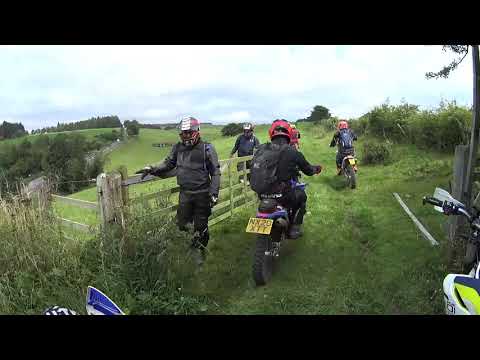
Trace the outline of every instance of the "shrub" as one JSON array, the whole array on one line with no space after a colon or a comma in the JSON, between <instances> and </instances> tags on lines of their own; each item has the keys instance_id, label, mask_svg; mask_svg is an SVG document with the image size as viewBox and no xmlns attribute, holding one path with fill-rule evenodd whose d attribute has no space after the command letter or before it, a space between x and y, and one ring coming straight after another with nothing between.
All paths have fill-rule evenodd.
<instances>
[{"instance_id":1,"label":"shrub","mask_svg":"<svg viewBox=\"0 0 480 360\"><path fill-rule=\"evenodd\" d=\"M319 124L328 132L336 130L337 124L339 120L338 118L334 117L330 117L330 118L322 120Z\"/></svg>"},{"instance_id":2,"label":"shrub","mask_svg":"<svg viewBox=\"0 0 480 360\"><path fill-rule=\"evenodd\" d=\"M362 162L366 164L385 164L389 162L391 158L392 152L392 145L388 142L380 142L368 141L363 144Z\"/></svg>"},{"instance_id":3,"label":"shrub","mask_svg":"<svg viewBox=\"0 0 480 360\"><path fill-rule=\"evenodd\" d=\"M242 133L243 131L243 126L242 124L234 123L230 123L223 127L221 131L223 136L234 136Z\"/></svg>"},{"instance_id":4,"label":"shrub","mask_svg":"<svg viewBox=\"0 0 480 360\"><path fill-rule=\"evenodd\" d=\"M431 111L423 111L413 116L409 120L409 125L411 141L416 145L422 148L427 148L442 151L454 151L455 146L459 144L467 143L469 134L469 124L471 120L471 112L467 109L450 104L442 108L435 112Z\"/></svg>"},{"instance_id":5,"label":"shrub","mask_svg":"<svg viewBox=\"0 0 480 360\"><path fill-rule=\"evenodd\" d=\"M55 305L68 307L80 313L85 313L85 294L88 284L97 287L108 294L127 314L192 314L207 311L210 304L208 299L183 292L185 285L193 276L194 265L187 253L192 235L179 232L172 220L146 213L142 217L130 222L126 232L112 231L106 234L100 234L88 241L80 241L66 238L60 226L49 211L39 212L30 205L14 199L9 201L0 198L0 310L0 314L40 314L48 307ZM124 241L132 245L132 252L125 252Z\"/></svg>"},{"instance_id":6,"label":"shrub","mask_svg":"<svg viewBox=\"0 0 480 360\"><path fill-rule=\"evenodd\" d=\"M368 122L367 118L362 117L360 118L349 121L350 127L354 132L356 135L360 136L366 134L366 130L367 128Z\"/></svg>"},{"instance_id":7,"label":"shrub","mask_svg":"<svg viewBox=\"0 0 480 360\"><path fill-rule=\"evenodd\" d=\"M107 142L113 142L122 137L120 133L116 130L112 130L112 132L110 133L102 133L95 136L95 137L103 140Z\"/></svg>"},{"instance_id":8,"label":"shrub","mask_svg":"<svg viewBox=\"0 0 480 360\"><path fill-rule=\"evenodd\" d=\"M427 111L420 111L416 105L412 105L405 102L397 106L392 106L387 103L378 106L352 123L352 128L359 134L367 133L380 138L396 142L410 142L420 147L440 151L453 151L456 145L463 144L468 141L471 118L471 110L465 107L457 106L454 101L450 103L442 101L438 109Z\"/></svg>"}]
</instances>

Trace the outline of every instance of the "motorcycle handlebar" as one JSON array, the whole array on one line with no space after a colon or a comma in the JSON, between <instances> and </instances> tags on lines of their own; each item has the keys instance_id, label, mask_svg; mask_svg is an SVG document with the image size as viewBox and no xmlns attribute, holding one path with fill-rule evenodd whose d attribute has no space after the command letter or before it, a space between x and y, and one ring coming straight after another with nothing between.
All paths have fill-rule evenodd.
<instances>
[{"instance_id":1,"label":"motorcycle handlebar","mask_svg":"<svg viewBox=\"0 0 480 360\"><path fill-rule=\"evenodd\" d=\"M423 203L425 206L425 203L429 203L433 205L441 207L443 206L443 202L442 201L437 199L433 197L424 197L423 199Z\"/></svg>"},{"instance_id":2,"label":"motorcycle handlebar","mask_svg":"<svg viewBox=\"0 0 480 360\"><path fill-rule=\"evenodd\" d=\"M460 214L466 217L469 221L471 223L473 219L469 212L465 209L456 205L453 203L446 202L442 202L442 201L433 197L424 197L423 200L423 204L428 203L429 203L436 206L441 207L446 215L458 215Z\"/></svg>"}]
</instances>

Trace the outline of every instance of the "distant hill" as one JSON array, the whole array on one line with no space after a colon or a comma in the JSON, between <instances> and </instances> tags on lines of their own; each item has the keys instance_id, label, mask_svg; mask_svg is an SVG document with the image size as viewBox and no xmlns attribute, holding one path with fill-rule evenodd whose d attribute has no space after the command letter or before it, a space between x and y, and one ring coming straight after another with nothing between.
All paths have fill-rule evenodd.
<instances>
[{"instance_id":1,"label":"distant hill","mask_svg":"<svg viewBox=\"0 0 480 360\"><path fill-rule=\"evenodd\" d=\"M113 128L122 128L122 123L118 117L119 116L111 116L97 117L93 117L87 120L77 122L69 123L59 123L54 127L48 127L31 131L33 134L70 131L90 129Z\"/></svg>"},{"instance_id":2,"label":"distant hill","mask_svg":"<svg viewBox=\"0 0 480 360\"><path fill-rule=\"evenodd\" d=\"M178 123L173 123L153 124L144 124L140 123L140 127L143 128L157 129L166 130L170 130L174 129L178 127ZM201 126L208 125L213 126L213 124L211 123L203 123L202 121Z\"/></svg>"}]
</instances>

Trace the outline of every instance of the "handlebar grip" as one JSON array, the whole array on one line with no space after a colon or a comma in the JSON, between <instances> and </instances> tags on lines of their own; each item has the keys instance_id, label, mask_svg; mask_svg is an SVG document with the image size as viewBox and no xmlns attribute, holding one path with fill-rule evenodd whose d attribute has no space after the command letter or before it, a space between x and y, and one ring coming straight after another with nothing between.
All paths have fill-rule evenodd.
<instances>
[{"instance_id":1,"label":"handlebar grip","mask_svg":"<svg viewBox=\"0 0 480 360\"><path fill-rule=\"evenodd\" d=\"M427 202L433 205L441 207L443 206L443 202L433 197L424 197L423 200L423 204L425 204Z\"/></svg>"}]
</instances>

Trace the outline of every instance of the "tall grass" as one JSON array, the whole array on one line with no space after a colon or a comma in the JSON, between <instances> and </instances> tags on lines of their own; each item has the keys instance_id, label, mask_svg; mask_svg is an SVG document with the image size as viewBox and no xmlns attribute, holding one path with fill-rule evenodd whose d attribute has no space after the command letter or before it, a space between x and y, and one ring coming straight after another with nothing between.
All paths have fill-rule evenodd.
<instances>
[{"instance_id":1,"label":"tall grass","mask_svg":"<svg viewBox=\"0 0 480 360\"><path fill-rule=\"evenodd\" d=\"M49 210L41 211L22 201L0 199L0 314L39 314L49 306L58 305L72 308L80 313L84 312L85 291L88 285L96 286L107 293L125 312L132 314L190 314L204 311L209 307L206 298L183 295L182 290L187 282L194 281L194 265L188 254L191 234L178 232L171 218L154 217L146 210L143 217L130 222L127 232L111 231L105 234L98 234L88 241L79 241L66 237ZM130 253L126 251L125 243L132 244Z\"/></svg>"}]
</instances>

